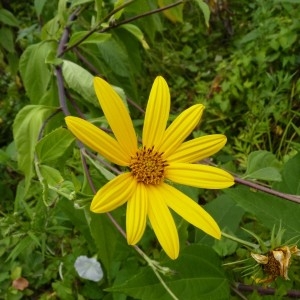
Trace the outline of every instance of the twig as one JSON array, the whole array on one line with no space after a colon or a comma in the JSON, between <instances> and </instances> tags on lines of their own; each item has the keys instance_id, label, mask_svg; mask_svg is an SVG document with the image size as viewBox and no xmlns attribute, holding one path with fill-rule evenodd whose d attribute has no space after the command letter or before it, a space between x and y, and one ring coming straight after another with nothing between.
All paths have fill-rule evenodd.
<instances>
[{"instance_id":1,"label":"twig","mask_svg":"<svg viewBox=\"0 0 300 300\"><path fill-rule=\"evenodd\" d=\"M272 195L300 204L300 196L283 193L264 186L260 184L249 181L238 177L235 177L235 182L243 185L248 186L255 189Z\"/></svg>"},{"instance_id":2,"label":"twig","mask_svg":"<svg viewBox=\"0 0 300 300\"><path fill-rule=\"evenodd\" d=\"M76 47L80 44L90 36L94 33L98 31L103 22L108 19L116 13L121 10L125 7L130 4L136 0L129 0L116 8L116 9L113 10L101 20L99 21L97 25L93 28L84 36L75 43L72 45L62 50L61 55L65 52L66 52Z\"/></svg>"},{"instance_id":3,"label":"twig","mask_svg":"<svg viewBox=\"0 0 300 300\"><path fill-rule=\"evenodd\" d=\"M141 14L127 19L120 22L114 22L110 24L106 27L100 30L99 29L103 22L120 10L131 3L133 1L129 1L120 6L114 10L103 19L93 28L84 36L75 43L72 45L63 50L62 54L76 47L85 40L91 35L95 32L100 31L98 32L103 33L110 30L111 29L116 28L120 26L152 14L158 13L184 3L187 0L180 0L176 2L157 9L152 10Z\"/></svg>"},{"instance_id":4,"label":"twig","mask_svg":"<svg viewBox=\"0 0 300 300\"><path fill-rule=\"evenodd\" d=\"M59 97L60 105L63 111L66 116L70 115L69 109L68 109L66 101L66 96L64 88L64 83L62 71L62 66L60 65L55 66L57 81ZM69 38L70 30L70 28L72 21L76 19L81 9L79 6L73 13L72 13L68 19L68 24L64 29L63 33L58 45L57 52L57 57L60 57L64 52L64 48Z\"/></svg>"},{"instance_id":5,"label":"twig","mask_svg":"<svg viewBox=\"0 0 300 300\"><path fill-rule=\"evenodd\" d=\"M235 286L239 291L251 292L256 291L261 295L275 295L276 289L272 288L265 288L257 286L246 285L241 283L236 283ZM286 294L285 296L287 296L291 298L299 298L300 296L300 290L289 290Z\"/></svg>"},{"instance_id":6,"label":"twig","mask_svg":"<svg viewBox=\"0 0 300 300\"><path fill-rule=\"evenodd\" d=\"M115 22L109 26L99 31L102 33L103 33L109 30L120 26L131 22L136 20L153 14L158 13L171 8L179 5L184 3L187 0L180 0L176 2L165 6L160 8L149 11L133 17L127 19L120 22L119 23Z\"/></svg>"}]
</instances>

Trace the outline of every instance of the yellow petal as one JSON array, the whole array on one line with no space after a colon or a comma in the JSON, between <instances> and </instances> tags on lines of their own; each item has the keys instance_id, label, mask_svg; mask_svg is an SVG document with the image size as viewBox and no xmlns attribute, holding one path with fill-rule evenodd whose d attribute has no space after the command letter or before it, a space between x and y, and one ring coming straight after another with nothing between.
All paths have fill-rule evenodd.
<instances>
[{"instance_id":1,"label":"yellow petal","mask_svg":"<svg viewBox=\"0 0 300 300\"><path fill-rule=\"evenodd\" d=\"M147 106L146 111L144 122L143 133L143 145L149 148L155 145L160 145L163 135L165 131L170 109L170 95L168 86L166 82L163 77L159 76L155 80L152 87L149 98Z\"/></svg>"},{"instance_id":2,"label":"yellow petal","mask_svg":"<svg viewBox=\"0 0 300 300\"><path fill-rule=\"evenodd\" d=\"M96 213L103 213L108 212L115 209L123 204L131 198L135 190L136 186L136 180L132 177L130 173L125 173L120 175L119 175L112 180L106 184L97 192L92 201L90 208L90 210Z\"/></svg>"},{"instance_id":3,"label":"yellow petal","mask_svg":"<svg viewBox=\"0 0 300 300\"><path fill-rule=\"evenodd\" d=\"M201 188L214 189L218 189L230 187L234 184L234 179L232 175L225 171L215 167L204 165L198 164L176 163L170 163L165 169L165 177L170 180L174 182L196 187Z\"/></svg>"},{"instance_id":4,"label":"yellow petal","mask_svg":"<svg viewBox=\"0 0 300 300\"><path fill-rule=\"evenodd\" d=\"M206 233L214 237L214 238L221 239L221 232L219 227L213 218L199 205L187 196L173 187L163 182L163 189L161 189L161 195L165 200L167 205L178 214L187 221L198 228L202 230Z\"/></svg>"},{"instance_id":5,"label":"yellow petal","mask_svg":"<svg viewBox=\"0 0 300 300\"><path fill-rule=\"evenodd\" d=\"M69 116L64 118L69 130L83 143L92 149L97 152L110 161L116 164L123 166L127 166L130 162L130 156L127 151L124 150L117 141L102 130L96 126L80 118Z\"/></svg>"},{"instance_id":6,"label":"yellow petal","mask_svg":"<svg viewBox=\"0 0 300 300\"><path fill-rule=\"evenodd\" d=\"M128 244L133 245L139 242L145 230L148 208L148 199L146 191L144 184L138 183L135 191L131 199L127 202L126 223L126 231Z\"/></svg>"},{"instance_id":7,"label":"yellow petal","mask_svg":"<svg viewBox=\"0 0 300 300\"><path fill-rule=\"evenodd\" d=\"M195 127L198 123L202 115L204 108L204 106L200 104L191 107L182 112L171 124L166 130L164 134L161 146L157 149L161 152L164 152L164 158L167 159L169 155L176 151L181 144L187 137Z\"/></svg>"},{"instance_id":8,"label":"yellow petal","mask_svg":"<svg viewBox=\"0 0 300 300\"><path fill-rule=\"evenodd\" d=\"M116 138L123 149L126 149L130 156L134 155L137 149L137 139L135 131L130 117L128 111L120 97L106 81L98 77L94 77L94 85L95 91L102 109L109 124Z\"/></svg>"},{"instance_id":9,"label":"yellow petal","mask_svg":"<svg viewBox=\"0 0 300 300\"><path fill-rule=\"evenodd\" d=\"M149 185L146 186L149 197L148 210L148 214L150 222L159 242L166 253L171 259L177 259L179 252L179 240L177 230L172 216L169 210L161 193L161 185L153 186Z\"/></svg>"},{"instance_id":10,"label":"yellow petal","mask_svg":"<svg viewBox=\"0 0 300 300\"><path fill-rule=\"evenodd\" d=\"M219 151L225 145L227 140L225 135L217 134L212 134L214 135L209 135L193 139L184 143L180 145L178 149L168 157L168 162L182 162L193 163L202 160L211 156Z\"/></svg>"}]
</instances>

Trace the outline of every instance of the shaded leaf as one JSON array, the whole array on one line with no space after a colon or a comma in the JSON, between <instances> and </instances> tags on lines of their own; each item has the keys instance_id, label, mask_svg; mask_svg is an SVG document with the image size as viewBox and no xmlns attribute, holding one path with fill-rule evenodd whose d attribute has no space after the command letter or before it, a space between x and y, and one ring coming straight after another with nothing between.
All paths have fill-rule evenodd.
<instances>
[{"instance_id":1,"label":"shaded leaf","mask_svg":"<svg viewBox=\"0 0 300 300\"><path fill-rule=\"evenodd\" d=\"M278 190L285 193L292 194L300 195L300 179L299 181L300 175L300 153L298 153L286 163L284 164L282 174L282 182L278 183L274 183L273 187Z\"/></svg>"},{"instance_id":2,"label":"shaded leaf","mask_svg":"<svg viewBox=\"0 0 300 300\"><path fill-rule=\"evenodd\" d=\"M199 300L214 299L229 299L229 285L221 266L220 259L210 247L203 245L191 245L182 250L178 259L165 264L169 268L174 271L174 275L163 278L170 289L179 299ZM140 273L126 281L122 284L108 289L110 291L121 292L138 299L145 300L166 300L173 299L167 293L150 268L148 267L143 269Z\"/></svg>"},{"instance_id":3,"label":"shaded leaf","mask_svg":"<svg viewBox=\"0 0 300 300\"><path fill-rule=\"evenodd\" d=\"M203 14L206 26L209 27L210 14L210 10L208 5L202 0L196 0L196 2L198 5Z\"/></svg>"},{"instance_id":4,"label":"shaded leaf","mask_svg":"<svg viewBox=\"0 0 300 300\"><path fill-rule=\"evenodd\" d=\"M47 0L34 0L34 7L38 16L40 16L45 4Z\"/></svg>"},{"instance_id":5,"label":"shaded leaf","mask_svg":"<svg viewBox=\"0 0 300 300\"><path fill-rule=\"evenodd\" d=\"M121 238L120 233L113 227L111 222L108 218L106 214L97 214L91 213L90 230L98 251L98 256L105 268L107 272L108 278L110 278L110 274L112 266L113 261L117 258L114 255L118 239Z\"/></svg>"},{"instance_id":6,"label":"shaded leaf","mask_svg":"<svg viewBox=\"0 0 300 300\"><path fill-rule=\"evenodd\" d=\"M205 210L214 218L219 226L222 230L226 229L233 233L234 233L238 230L240 222L245 212L243 208L241 207L233 200L227 195L222 194L218 197L204 206ZM216 243L221 243L224 241L217 241L203 232L197 229L196 241L206 244L212 245Z\"/></svg>"},{"instance_id":7,"label":"shaded leaf","mask_svg":"<svg viewBox=\"0 0 300 300\"><path fill-rule=\"evenodd\" d=\"M174 23L178 22L182 23L183 21L183 5L178 5L176 6L166 10L163 10L163 14L171 21ZM174 1L172 0L159 0L157 1L160 8L161 8L174 3Z\"/></svg>"},{"instance_id":8,"label":"shaded leaf","mask_svg":"<svg viewBox=\"0 0 300 300\"><path fill-rule=\"evenodd\" d=\"M136 26L132 24L125 24L120 26L122 28L123 28L128 31L137 38L140 43L141 43L144 48L145 49L149 49L149 46L146 41L144 37L144 35L142 31Z\"/></svg>"},{"instance_id":9,"label":"shaded leaf","mask_svg":"<svg viewBox=\"0 0 300 300\"><path fill-rule=\"evenodd\" d=\"M9 11L5 9L1 8L0 11L0 23L6 24L6 25L18 27L19 23L18 21L13 14Z\"/></svg>"},{"instance_id":10,"label":"shaded leaf","mask_svg":"<svg viewBox=\"0 0 300 300\"><path fill-rule=\"evenodd\" d=\"M95 32L89 36L84 40L80 43L83 44L99 43L102 42L110 38L111 36L111 34L103 33L99 33ZM89 31L81 31L73 33L68 44L69 47L75 44L89 33Z\"/></svg>"},{"instance_id":11,"label":"shaded leaf","mask_svg":"<svg viewBox=\"0 0 300 300\"><path fill-rule=\"evenodd\" d=\"M245 187L236 187L238 188L224 190L225 194L227 195L239 205L247 211L253 214L263 225L272 230L273 226L276 225L282 224L282 228L286 229L285 237L289 238L293 237L299 234L300 222L300 208L299 204L294 203L280 198L263 193L254 191Z\"/></svg>"},{"instance_id":12,"label":"shaded leaf","mask_svg":"<svg viewBox=\"0 0 300 300\"><path fill-rule=\"evenodd\" d=\"M71 6L72 7L73 7L87 3L92 2L94 2L94 0L73 0Z\"/></svg>"},{"instance_id":13,"label":"shaded leaf","mask_svg":"<svg viewBox=\"0 0 300 300\"><path fill-rule=\"evenodd\" d=\"M3 27L1 28L0 29L0 45L9 52L11 53L14 52L14 43L13 38L14 40L13 34L11 28Z\"/></svg>"}]
</instances>

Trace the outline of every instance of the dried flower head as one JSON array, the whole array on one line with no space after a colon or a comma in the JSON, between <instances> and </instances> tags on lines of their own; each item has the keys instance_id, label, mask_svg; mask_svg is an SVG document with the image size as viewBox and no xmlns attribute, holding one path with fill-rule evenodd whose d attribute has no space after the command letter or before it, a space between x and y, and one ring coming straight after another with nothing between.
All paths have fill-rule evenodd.
<instances>
[{"instance_id":1,"label":"dried flower head","mask_svg":"<svg viewBox=\"0 0 300 300\"><path fill-rule=\"evenodd\" d=\"M264 255L261 254L251 253L251 255L258 263L262 265L263 270L267 275L267 277L263 279L256 278L255 281L258 283L265 283L270 282L274 280L278 277L282 277L286 280L288 280L288 270L291 263L291 259L293 255L300 256L300 251L295 244L292 246L284 246L276 248L270 251Z\"/></svg>"}]
</instances>

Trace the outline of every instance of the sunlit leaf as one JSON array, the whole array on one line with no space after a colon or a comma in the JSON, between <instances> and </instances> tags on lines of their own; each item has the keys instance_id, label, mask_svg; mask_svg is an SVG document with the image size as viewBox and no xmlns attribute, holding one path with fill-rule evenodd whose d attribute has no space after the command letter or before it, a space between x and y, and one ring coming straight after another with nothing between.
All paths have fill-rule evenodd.
<instances>
[{"instance_id":1,"label":"sunlit leaf","mask_svg":"<svg viewBox=\"0 0 300 300\"><path fill-rule=\"evenodd\" d=\"M37 142L36 149L40 163L47 163L55 160L61 157L65 152L67 148L71 145L74 140L74 136L66 129L62 128L58 128L47 135Z\"/></svg>"},{"instance_id":2,"label":"sunlit leaf","mask_svg":"<svg viewBox=\"0 0 300 300\"><path fill-rule=\"evenodd\" d=\"M75 91L84 98L88 102L93 104L98 107L99 105L94 91L93 84L93 75L86 70L80 66L70 61L66 60L64 60L62 69L63 71L63 75L66 82L69 87L70 88Z\"/></svg>"},{"instance_id":3,"label":"sunlit leaf","mask_svg":"<svg viewBox=\"0 0 300 300\"><path fill-rule=\"evenodd\" d=\"M63 178L59 171L49 166L45 165L40 165L39 168L42 176L50 186L56 186L63 182Z\"/></svg>"},{"instance_id":4,"label":"sunlit leaf","mask_svg":"<svg viewBox=\"0 0 300 300\"><path fill-rule=\"evenodd\" d=\"M28 105L23 108L17 115L14 121L13 130L14 138L18 155L18 166L21 171L25 174L25 192L29 185L31 179L33 175L33 161L35 148L38 138L39 133L44 120L53 112L57 109L57 108L38 105Z\"/></svg>"},{"instance_id":5,"label":"sunlit leaf","mask_svg":"<svg viewBox=\"0 0 300 300\"><path fill-rule=\"evenodd\" d=\"M47 57L51 51L54 51L57 42L52 41L50 42L43 42L36 44L30 46L26 48L22 55L20 59L20 71L26 91L30 99L32 104L38 104L40 100L44 94L48 86L51 74L48 68L48 66L45 62Z\"/></svg>"}]
</instances>

